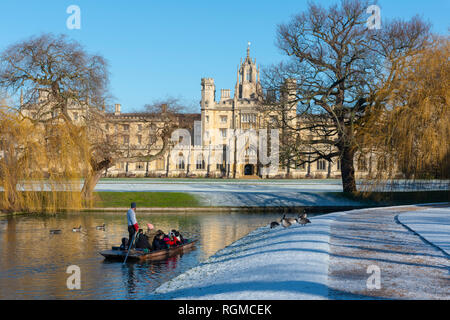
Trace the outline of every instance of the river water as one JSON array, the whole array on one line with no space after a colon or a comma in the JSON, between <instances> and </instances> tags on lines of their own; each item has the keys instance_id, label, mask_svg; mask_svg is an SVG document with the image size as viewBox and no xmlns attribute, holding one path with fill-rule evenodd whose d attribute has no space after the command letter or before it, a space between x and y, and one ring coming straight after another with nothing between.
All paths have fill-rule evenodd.
<instances>
[{"instance_id":1,"label":"river water","mask_svg":"<svg viewBox=\"0 0 450 320\"><path fill-rule=\"evenodd\" d=\"M256 229L280 218L279 214L244 213L160 214L142 214L138 212L137 216L141 226L151 223L157 228L167 232L172 229L181 230L185 237L199 240L194 250L159 261L133 263L107 262L98 252L120 245L121 237L128 237L125 214L101 213L74 213L51 215L31 215L0 218L0 299L152 299L152 292L161 284L194 267L218 251ZM81 273L81 290L69 290L66 283L69 276L66 269L72 265L79 266ZM62 234L50 234L51 229L62 229ZM105 231L95 229L104 223L107 225ZM72 228L82 226L81 232L73 232Z\"/></svg>"}]
</instances>

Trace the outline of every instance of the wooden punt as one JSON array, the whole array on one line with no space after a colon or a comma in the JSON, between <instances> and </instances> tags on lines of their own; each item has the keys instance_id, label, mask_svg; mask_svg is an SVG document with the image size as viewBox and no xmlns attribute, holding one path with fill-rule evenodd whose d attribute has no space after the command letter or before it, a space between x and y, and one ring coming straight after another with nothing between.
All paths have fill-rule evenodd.
<instances>
[{"instance_id":1,"label":"wooden punt","mask_svg":"<svg viewBox=\"0 0 450 320\"><path fill-rule=\"evenodd\" d=\"M152 251L146 252L139 250L131 250L128 256L127 261L158 260L163 259L175 254L181 253L190 249L193 248L197 240L186 240L190 242L184 244L164 250ZM113 248L113 250L106 250L99 253L106 258L104 260L113 260L124 261L126 256L127 252L126 250L118 250L118 248Z\"/></svg>"}]
</instances>

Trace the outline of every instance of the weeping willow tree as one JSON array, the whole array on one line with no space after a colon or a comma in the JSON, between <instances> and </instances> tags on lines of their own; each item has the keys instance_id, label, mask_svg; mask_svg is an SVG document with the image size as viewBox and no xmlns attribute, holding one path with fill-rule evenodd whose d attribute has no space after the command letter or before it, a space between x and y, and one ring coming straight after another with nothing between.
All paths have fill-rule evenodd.
<instances>
[{"instance_id":1,"label":"weeping willow tree","mask_svg":"<svg viewBox=\"0 0 450 320\"><path fill-rule=\"evenodd\" d=\"M31 121L41 124L46 130L43 134L50 134L61 129L60 137L68 138L61 141L69 145L76 142L81 142L82 146L76 150L85 150L85 142L90 145L90 157L72 157L76 159L82 158L85 162L81 164L87 167L82 176L85 185L82 194L87 202L92 200L92 186L99 177L99 173L111 166L115 155L116 147L100 129L100 125L104 120L104 112L105 102L108 96L109 75L107 62L102 56L89 54L81 44L62 35L42 34L13 44L0 54L0 87L6 91L11 96L18 96L20 91L20 100L19 113ZM83 119L83 129L74 121L72 112L74 107L79 108L79 114ZM70 161L67 166L62 172L69 172L77 167ZM80 134L85 129L84 136L89 136L90 142L80 139ZM61 149L58 154L63 158L67 155L65 149ZM55 172L53 178L60 174L56 168L48 166ZM71 178L71 174L67 174L65 178Z\"/></svg>"},{"instance_id":2,"label":"weeping willow tree","mask_svg":"<svg viewBox=\"0 0 450 320\"><path fill-rule=\"evenodd\" d=\"M392 180L400 172L405 179L446 179L450 178L450 120L450 39L446 38L438 38L428 46L413 56L402 62L403 66L399 68L397 76L378 91L378 95L374 98L379 106L372 115L364 135L364 144L375 151L378 170L374 180Z\"/></svg>"},{"instance_id":3,"label":"weeping willow tree","mask_svg":"<svg viewBox=\"0 0 450 320\"><path fill-rule=\"evenodd\" d=\"M79 209L83 206L83 202L80 191L80 179L86 168L83 167L89 157L87 140L85 131L82 127L68 126L60 121L47 122L45 125L25 119L15 110L2 105L0 111L0 210L6 212L54 212L64 209Z\"/></svg>"}]
</instances>

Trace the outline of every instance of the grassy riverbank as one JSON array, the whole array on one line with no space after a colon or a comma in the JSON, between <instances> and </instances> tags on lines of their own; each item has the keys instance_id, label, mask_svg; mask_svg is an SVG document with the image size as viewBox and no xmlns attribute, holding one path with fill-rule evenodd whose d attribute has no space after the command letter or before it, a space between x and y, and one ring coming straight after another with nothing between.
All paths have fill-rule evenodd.
<instances>
[{"instance_id":1,"label":"grassy riverbank","mask_svg":"<svg viewBox=\"0 0 450 320\"><path fill-rule=\"evenodd\" d=\"M129 208L131 203L132 202L136 202L138 207L143 208L185 208L200 207L202 206L199 200L193 195L188 193L166 192L97 192L93 194L95 199L93 202L88 208ZM25 214L22 212L5 212L0 206L0 216L21 214ZM40 197L42 197L44 205L48 202L49 196L49 192L40 192ZM60 208L56 211L79 211L76 209L66 209ZM0 190L0 200L3 195ZM46 210L38 210L39 213Z\"/></svg>"}]
</instances>

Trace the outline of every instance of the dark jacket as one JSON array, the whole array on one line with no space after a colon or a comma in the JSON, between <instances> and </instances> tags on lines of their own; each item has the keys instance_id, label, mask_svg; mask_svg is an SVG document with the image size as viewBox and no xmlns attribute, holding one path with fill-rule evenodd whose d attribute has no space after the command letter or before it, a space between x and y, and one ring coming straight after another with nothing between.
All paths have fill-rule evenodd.
<instances>
[{"instance_id":1,"label":"dark jacket","mask_svg":"<svg viewBox=\"0 0 450 320\"><path fill-rule=\"evenodd\" d=\"M152 244L153 246L153 250L157 251L158 250L163 250L168 248L168 247L164 240L157 239L159 238L155 236L155 237Z\"/></svg>"},{"instance_id":2,"label":"dark jacket","mask_svg":"<svg viewBox=\"0 0 450 320\"><path fill-rule=\"evenodd\" d=\"M152 247L149 242L149 238L144 234L139 234L137 239L136 242L136 248L141 249L151 249Z\"/></svg>"}]
</instances>

